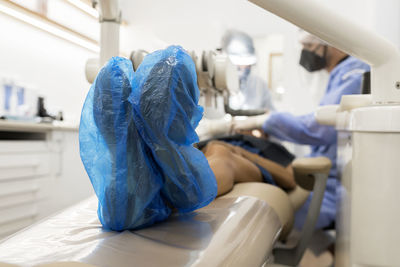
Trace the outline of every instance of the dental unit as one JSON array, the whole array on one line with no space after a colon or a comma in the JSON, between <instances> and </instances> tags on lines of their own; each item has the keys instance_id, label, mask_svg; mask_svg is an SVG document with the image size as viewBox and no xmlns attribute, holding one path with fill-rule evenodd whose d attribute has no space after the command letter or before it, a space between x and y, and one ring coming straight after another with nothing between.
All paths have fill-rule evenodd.
<instances>
[{"instance_id":1,"label":"dental unit","mask_svg":"<svg viewBox=\"0 0 400 267\"><path fill-rule=\"evenodd\" d=\"M400 53L394 45L373 32L334 13L314 1L304 0L295 2L288 0L249 0L255 4L310 32L333 46L370 64L371 68L371 95L355 95L343 96L340 105L321 107L316 115L319 123L335 126L338 131L338 162L342 177L340 212L338 219L336 265L341 266L397 266L400 261L397 243L400 237L400 230L397 225L400 215L396 207L400 200L397 188L399 184L398 176L400 169L396 161L399 157L400 135Z\"/></svg>"}]
</instances>

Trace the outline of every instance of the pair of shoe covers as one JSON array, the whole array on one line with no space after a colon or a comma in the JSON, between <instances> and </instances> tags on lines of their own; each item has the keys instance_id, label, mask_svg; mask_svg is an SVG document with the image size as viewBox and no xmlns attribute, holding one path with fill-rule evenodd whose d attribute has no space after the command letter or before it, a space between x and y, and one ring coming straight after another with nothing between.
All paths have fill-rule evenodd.
<instances>
[{"instance_id":1,"label":"pair of shoe covers","mask_svg":"<svg viewBox=\"0 0 400 267\"><path fill-rule=\"evenodd\" d=\"M201 151L193 147L193 143L198 142L198 137L195 130L202 116L203 110L198 104L199 92L194 64L190 56L180 46L171 46L166 49L157 51L146 56L135 73L128 58L113 57L100 71L86 98L82 112L79 132L80 150L81 158L99 201L98 216L104 228L118 231L142 228L166 219L171 212L171 208L176 208L180 212L189 212L207 205L215 198L217 190L216 180L207 160Z\"/></svg>"}]
</instances>

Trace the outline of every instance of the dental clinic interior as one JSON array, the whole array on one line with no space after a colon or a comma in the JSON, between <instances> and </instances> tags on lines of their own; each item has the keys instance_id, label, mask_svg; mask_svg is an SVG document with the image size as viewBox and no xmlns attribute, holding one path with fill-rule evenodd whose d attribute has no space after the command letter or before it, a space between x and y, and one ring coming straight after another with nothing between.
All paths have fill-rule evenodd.
<instances>
[{"instance_id":1,"label":"dental clinic interior","mask_svg":"<svg viewBox=\"0 0 400 267\"><path fill-rule=\"evenodd\" d=\"M400 24L400 0L104 0L0 0L0 267L223 267L391 267L400 266Z\"/></svg>"}]
</instances>

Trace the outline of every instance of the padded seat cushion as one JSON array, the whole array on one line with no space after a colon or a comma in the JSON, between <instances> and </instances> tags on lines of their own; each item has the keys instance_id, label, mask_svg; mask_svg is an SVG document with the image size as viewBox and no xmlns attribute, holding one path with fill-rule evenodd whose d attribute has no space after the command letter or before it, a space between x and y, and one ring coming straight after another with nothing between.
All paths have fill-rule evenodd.
<instances>
[{"instance_id":1,"label":"padded seat cushion","mask_svg":"<svg viewBox=\"0 0 400 267\"><path fill-rule=\"evenodd\" d=\"M222 198L245 196L252 196L264 201L276 212L283 226L282 233L281 231L280 240L285 239L292 229L294 221L294 212L296 211L304 204L308 197L310 192L298 186L293 190L287 193L280 188L269 184L256 182L250 182L248 183L241 183L235 184L233 188L229 193L225 194Z\"/></svg>"}]
</instances>

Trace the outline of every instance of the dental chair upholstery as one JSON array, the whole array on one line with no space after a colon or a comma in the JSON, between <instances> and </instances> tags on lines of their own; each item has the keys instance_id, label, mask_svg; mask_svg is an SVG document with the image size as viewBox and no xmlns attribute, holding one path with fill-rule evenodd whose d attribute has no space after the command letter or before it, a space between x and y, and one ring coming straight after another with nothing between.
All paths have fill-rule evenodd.
<instances>
[{"instance_id":1,"label":"dental chair upholstery","mask_svg":"<svg viewBox=\"0 0 400 267\"><path fill-rule=\"evenodd\" d=\"M252 182L253 183L239 183L235 185L232 191L222 197L227 198L241 196L252 196L265 201L272 207L279 217L282 226L282 230L279 236L279 240L284 241L292 229L294 220L294 214L305 202L310 195L310 191L314 191L310 206L300 239L296 247L288 249L279 248L274 251L275 263L284 264L290 266L297 266L301 259L314 231L316 222L318 218L328 176L331 166L331 161L325 157L318 158L300 158L295 160L292 164L296 181L298 185L294 190L287 192L278 187L269 184Z\"/></svg>"},{"instance_id":2,"label":"dental chair upholstery","mask_svg":"<svg viewBox=\"0 0 400 267\"><path fill-rule=\"evenodd\" d=\"M36 266L51 262L78 262L101 267L162 266L261 266L270 255L281 228L281 224L278 217L272 208L265 202L252 197L236 197L217 199L207 206L194 212L185 214L172 214L166 221L141 230L120 232L103 230L96 214L97 204L97 199L92 197L19 233L12 236L0 243L0 261L15 264L19 266Z\"/></svg>"},{"instance_id":3,"label":"dental chair upholstery","mask_svg":"<svg viewBox=\"0 0 400 267\"><path fill-rule=\"evenodd\" d=\"M174 214L166 221L141 230L117 232L103 230L96 214L97 200L93 197L22 231L0 242L0 261L19 266L44 266L50 262L56 262L56 267L62 262L63 266L76 266L80 263L86 266L256 266L272 263L273 257L275 263L297 266L312 234L317 218L331 161L325 158L315 158L313 159L296 159L293 164L296 181L300 186L288 193L277 187L262 183L244 183L236 184L231 192L215 200L208 206L188 214ZM302 188L314 189L308 217L299 244L291 249L273 248L278 239L283 240L291 230L293 223L294 211L302 205L309 195L309 191Z\"/></svg>"},{"instance_id":4,"label":"dental chair upholstery","mask_svg":"<svg viewBox=\"0 0 400 267\"><path fill-rule=\"evenodd\" d=\"M304 204L313 188L315 181L314 173L329 173L330 165L330 161L325 158L303 158L297 159L293 162L293 167L296 181L298 185L294 190L287 192L276 186L264 183L251 182L247 183L239 183L234 186L233 190L221 197L252 196L265 201L274 209L281 221L283 228L280 236L280 240L284 240L290 232L292 228L294 220L294 213Z\"/></svg>"}]
</instances>

